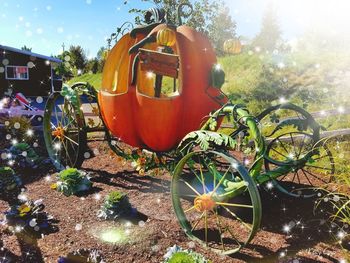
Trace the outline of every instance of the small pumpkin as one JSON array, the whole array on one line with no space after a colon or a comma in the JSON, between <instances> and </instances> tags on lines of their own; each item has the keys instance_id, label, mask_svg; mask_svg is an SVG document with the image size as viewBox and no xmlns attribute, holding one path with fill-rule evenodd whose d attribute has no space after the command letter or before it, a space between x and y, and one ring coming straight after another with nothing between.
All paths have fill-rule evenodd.
<instances>
[{"instance_id":1,"label":"small pumpkin","mask_svg":"<svg viewBox=\"0 0 350 263\"><path fill-rule=\"evenodd\" d=\"M157 44L162 46L171 47L175 45L176 41L176 33L172 30L170 28L166 27L166 28L159 30L157 34Z\"/></svg>"},{"instance_id":2,"label":"small pumpkin","mask_svg":"<svg viewBox=\"0 0 350 263\"><path fill-rule=\"evenodd\" d=\"M224 47L223 47L225 52L231 54L239 54L242 50L242 45L239 39L229 39L224 42Z\"/></svg>"}]
</instances>

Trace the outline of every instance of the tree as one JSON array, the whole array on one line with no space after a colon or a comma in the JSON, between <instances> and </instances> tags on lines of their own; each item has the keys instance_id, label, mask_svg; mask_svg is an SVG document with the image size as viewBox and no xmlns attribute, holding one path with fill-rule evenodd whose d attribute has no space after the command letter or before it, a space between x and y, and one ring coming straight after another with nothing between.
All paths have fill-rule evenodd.
<instances>
[{"instance_id":1,"label":"tree","mask_svg":"<svg viewBox=\"0 0 350 263\"><path fill-rule=\"evenodd\" d=\"M30 48L25 45L22 47L21 46L21 50L26 51L27 51L31 52L32 50L32 48Z\"/></svg>"},{"instance_id":2,"label":"tree","mask_svg":"<svg viewBox=\"0 0 350 263\"><path fill-rule=\"evenodd\" d=\"M228 9L222 1L198 0L142 0L148 2L152 2L166 10L168 20L173 23L179 24L179 18L187 25L204 34L210 38L213 44L220 54L222 51L223 42L227 39L235 37L236 24L229 14ZM187 4L191 4L193 8L191 16L178 18L177 8L181 4ZM142 24L144 21L141 15L143 15L144 11L139 9L130 9L128 12L137 14L135 21L136 24ZM184 5L183 11L187 14L189 14L190 9ZM125 1L126 4L129 1Z\"/></svg>"},{"instance_id":3,"label":"tree","mask_svg":"<svg viewBox=\"0 0 350 263\"><path fill-rule=\"evenodd\" d=\"M229 9L222 2L218 8L218 11L214 14L208 27L209 33L209 38L211 39L214 46L218 54L223 54L223 46L225 41L229 39L235 38L236 34L235 32L236 30L236 24L233 20L229 13Z\"/></svg>"},{"instance_id":4,"label":"tree","mask_svg":"<svg viewBox=\"0 0 350 263\"><path fill-rule=\"evenodd\" d=\"M83 73L87 63L87 58L84 49L80 46L75 46L71 45L69 49L70 62L73 67L77 70L81 70Z\"/></svg>"},{"instance_id":5,"label":"tree","mask_svg":"<svg viewBox=\"0 0 350 263\"><path fill-rule=\"evenodd\" d=\"M97 74L95 73L99 72L100 66L100 61L96 58L92 58L94 59L89 60L87 63L85 71L88 72L92 72L90 73Z\"/></svg>"},{"instance_id":6,"label":"tree","mask_svg":"<svg viewBox=\"0 0 350 263\"><path fill-rule=\"evenodd\" d=\"M56 57L62 61L55 69L56 74L62 76L63 80L67 80L74 76L73 75L72 71L73 69L73 67L71 64L69 51L65 51Z\"/></svg>"},{"instance_id":7,"label":"tree","mask_svg":"<svg viewBox=\"0 0 350 263\"><path fill-rule=\"evenodd\" d=\"M275 6L271 3L267 8L263 16L261 29L259 33L255 38L253 41L253 45L257 47L259 47L263 50L268 51L272 51L276 49L281 41L281 31L278 22Z\"/></svg>"}]
</instances>

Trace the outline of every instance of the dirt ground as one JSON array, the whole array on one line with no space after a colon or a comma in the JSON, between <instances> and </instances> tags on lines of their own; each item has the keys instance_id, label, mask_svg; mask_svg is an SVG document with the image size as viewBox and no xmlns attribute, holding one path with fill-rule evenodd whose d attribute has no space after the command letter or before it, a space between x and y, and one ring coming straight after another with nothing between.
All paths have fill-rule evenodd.
<instances>
[{"instance_id":1,"label":"dirt ground","mask_svg":"<svg viewBox=\"0 0 350 263\"><path fill-rule=\"evenodd\" d=\"M170 175L166 173L158 177L139 176L129 164L101 150L104 146L102 142L89 145L93 149L101 149L96 156L84 162L83 169L90 173L94 188L89 192L81 196L73 196L67 197L49 188L54 178L51 170L39 174L35 171L24 173L22 177L27 189L26 194L31 200L42 199L46 207L46 211L58 220L58 231L49 234L40 239L34 240L29 240L19 235L14 235L5 230L5 226L0 225L0 262L56 262L60 256L65 256L70 252L82 248L98 249L106 262L162 262L165 253L167 248L176 244L185 249L190 248L202 254L215 263L232 262L279 262L283 263L314 262L339 262L343 257L342 251L337 242L337 226L327 223L327 214L320 208L315 215L314 211L315 200L290 198L272 191L268 192L261 187L260 191L263 205L262 228L254 239L252 243L240 252L231 256L220 256L201 247L189 240L180 227L172 209L170 191ZM111 190L119 190L128 194L131 204L139 212L137 218L130 221L108 222L97 219L96 213L100 208L104 198ZM110 230L120 231L122 237L118 243L109 243L103 240L103 233ZM9 206L7 202L0 200L0 211L4 212ZM291 226L289 234L283 231L285 224ZM342 242L344 246L349 246L347 242Z\"/></svg>"}]
</instances>

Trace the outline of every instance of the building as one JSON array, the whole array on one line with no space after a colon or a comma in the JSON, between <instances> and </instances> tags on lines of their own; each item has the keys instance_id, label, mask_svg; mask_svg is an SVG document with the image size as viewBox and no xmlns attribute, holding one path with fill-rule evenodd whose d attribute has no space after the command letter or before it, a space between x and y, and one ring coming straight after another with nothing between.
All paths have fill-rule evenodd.
<instances>
[{"instance_id":1,"label":"building","mask_svg":"<svg viewBox=\"0 0 350 263\"><path fill-rule=\"evenodd\" d=\"M37 96L46 96L54 90L61 90L62 84L62 78L56 75L54 70L62 61L56 58L46 56L6 46L0 45L0 97L7 95L21 93L28 97Z\"/></svg>"}]
</instances>

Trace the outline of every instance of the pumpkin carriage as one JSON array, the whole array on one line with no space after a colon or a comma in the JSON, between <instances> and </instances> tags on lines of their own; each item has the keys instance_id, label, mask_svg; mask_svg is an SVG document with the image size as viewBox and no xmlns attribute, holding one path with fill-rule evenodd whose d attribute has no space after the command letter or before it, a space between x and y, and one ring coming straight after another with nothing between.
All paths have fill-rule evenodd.
<instances>
[{"instance_id":1,"label":"pumpkin carriage","mask_svg":"<svg viewBox=\"0 0 350 263\"><path fill-rule=\"evenodd\" d=\"M120 39L109 53L103 72L102 89L96 92L89 84L79 83L52 94L47 103L44 118L44 136L49 155L57 169L79 167L84 160L87 146L87 132L103 131L111 149L124 158L132 160L135 156L122 149L124 144L154 152L155 157L163 158L172 175L171 192L174 210L180 225L190 238L219 253L230 254L238 251L252 240L260 225L262 209L258 186L267 183L272 184L279 190L294 197L310 197L316 194L315 188L330 181L334 172L334 163L331 153L320 138L321 127L308 112L292 104L286 103L274 106L253 117L244 106L230 103L220 89L224 81L224 72L217 64L215 53L208 39L188 26L169 24L163 11L155 10L148 14L149 24L132 30ZM80 100L82 93L98 101L92 111L99 114L101 126L86 125L86 114ZM222 123L232 122L231 129L222 129Z\"/></svg>"}]
</instances>

